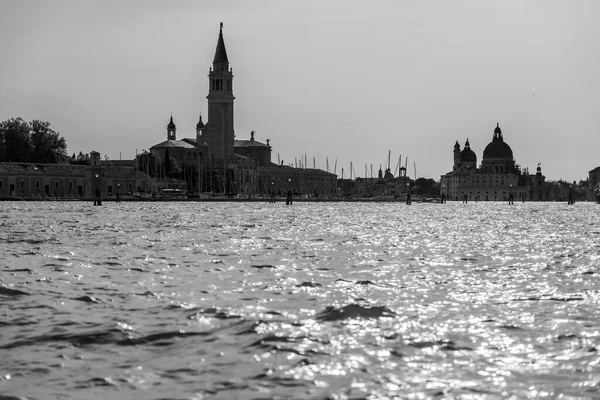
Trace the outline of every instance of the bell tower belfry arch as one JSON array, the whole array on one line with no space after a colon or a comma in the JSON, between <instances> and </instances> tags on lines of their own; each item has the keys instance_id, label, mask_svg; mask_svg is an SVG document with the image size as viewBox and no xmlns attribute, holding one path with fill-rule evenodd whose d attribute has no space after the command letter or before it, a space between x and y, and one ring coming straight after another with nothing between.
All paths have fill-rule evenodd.
<instances>
[{"instance_id":1,"label":"bell tower belfry arch","mask_svg":"<svg viewBox=\"0 0 600 400\"><path fill-rule=\"evenodd\" d=\"M221 23L219 35L212 68L209 71L209 91L207 96L208 104L208 121L205 125L206 141L208 148L208 157L212 165L216 168L225 170L234 160L234 108L233 81L233 72L229 67L229 63L223 37L223 23Z\"/></svg>"}]
</instances>

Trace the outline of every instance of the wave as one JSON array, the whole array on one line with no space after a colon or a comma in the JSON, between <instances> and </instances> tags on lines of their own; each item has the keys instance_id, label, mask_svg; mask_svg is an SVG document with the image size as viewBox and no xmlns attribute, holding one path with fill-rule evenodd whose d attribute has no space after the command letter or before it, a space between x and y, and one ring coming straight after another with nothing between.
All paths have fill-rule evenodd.
<instances>
[{"instance_id":1,"label":"wave","mask_svg":"<svg viewBox=\"0 0 600 400\"><path fill-rule=\"evenodd\" d=\"M419 341L413 342L408 344L409 346L421 349L424 348L434 347L438 347L443 350L448 351L457 351L466 350L470 351L474 349L466 346L459 346L450 340L439 340L435 341Z\"/></svg>"},{"instance_id":2,"label":"wave","mask_svg":"<svg viewBox=\"0 0 600 400\"><path fill-rule=\"evenodd\" d=\"M30 294L20 290L14 289L9 288L4 286L0 286L0 295L8 296L12 297L21 296L30 296L28 295Z\"/></svg>"},{"instance_id":3,"label":"wave","mask_svg":"<svg viewBox=\"0 0 600 400\"><path fill-rule=\"evenodd\" d=\"M336 321L355 318L359 318L374 319L384 317L392 317L396 315L392 310L384 306L365 306L357 304L350 304L341 308L328 307L317 315L316 319L323 321Z\"/></svg>"}]
</instances>

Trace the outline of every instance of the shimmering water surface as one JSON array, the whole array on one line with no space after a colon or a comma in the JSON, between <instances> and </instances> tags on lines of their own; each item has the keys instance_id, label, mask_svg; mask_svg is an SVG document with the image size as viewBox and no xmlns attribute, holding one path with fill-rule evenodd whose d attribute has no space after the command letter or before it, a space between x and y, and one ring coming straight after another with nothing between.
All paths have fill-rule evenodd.
<instances>
[{"instance_id":1,"label":"shimmering water surface","mask_svg":"<svg viewBox=\"0 0 600 400\"><path fill-rule=\"evenodd\" d=\"M520 203L421 204L383 203L296 203L288 208L283 203L106 203L100 208L84 202L0 202L0 398L55 399L359 399L413 398L474 399L533 398L600 399L600 206L592 204Z\"/></svg>"}]
</instances>

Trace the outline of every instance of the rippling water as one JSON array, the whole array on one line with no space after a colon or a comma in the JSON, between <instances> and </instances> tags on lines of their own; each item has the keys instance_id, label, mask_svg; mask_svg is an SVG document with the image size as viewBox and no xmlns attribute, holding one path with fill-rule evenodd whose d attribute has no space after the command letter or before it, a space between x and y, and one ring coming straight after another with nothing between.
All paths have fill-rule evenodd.
<instances>
[{"instance_id":1,"label":"rippling water","mask_svg":"<svg viewBox=\"0 0 600 400\"><path fill-rule=\"evenodd\" d=\"M535 398L600 399L600 206L592 204L520 203L512 206L502 203L403 204L399 203L296 203L288 208L283 203L106 203L100 208L87 203L19 202L0 204L0 399L19 397L30 399L365 399L407 398L472 399Z\"/></svg>"}]
</instances>

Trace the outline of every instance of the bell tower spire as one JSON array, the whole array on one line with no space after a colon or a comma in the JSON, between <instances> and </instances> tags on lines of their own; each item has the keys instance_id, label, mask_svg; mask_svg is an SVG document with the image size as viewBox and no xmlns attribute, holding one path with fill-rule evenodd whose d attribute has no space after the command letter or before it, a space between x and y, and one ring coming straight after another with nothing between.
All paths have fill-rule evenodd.
<instances>
[{"instance_id":1,"label":"bell tower spire","mask_svg":"<svg viewBox=\"0 0 600 400\"><path fill-rule=\"evenodd\" d=\"M226 71L229 63L225 46L223 36L223 24L221 21L219 35L217 45L213 62L213 69L217 70L216 69L217 65L219 66L223 66Z\"/></svg>"},{"instance_id":2,"label":"bell tower spire","mask_svg":"<svg viewBox=\"0 0 600 400\"><path fill-rule=\"evenodd\" d=\"M223 23L221 23L212 67L209 71L209 90L207 98L208 102L208 120L205 126L206 138L206 142L208 146L208 155L214 167L225 170L228 164L232 163L234 159L234 116L233 73L230 67L223 37Z\"/></svg>"},{"instance_id":3,"label":"bell tower spire","mask_svg":"<svg viewBox=\"0 0 600 400\"><path fill-rule=\"evenodd\" d=\"M170 140L176 140L176 126L174 122L173 123L173 118L171 114L169 125L168 123L167 128L167 139Z\"/></svg>"}]
</instances>

